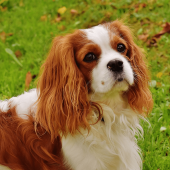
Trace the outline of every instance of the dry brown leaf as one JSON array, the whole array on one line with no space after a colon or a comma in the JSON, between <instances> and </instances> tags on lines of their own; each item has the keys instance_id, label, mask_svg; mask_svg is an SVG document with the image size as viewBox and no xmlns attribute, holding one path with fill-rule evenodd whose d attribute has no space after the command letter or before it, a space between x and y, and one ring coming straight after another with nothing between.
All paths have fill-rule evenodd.
<instances>
[{"instance_id":1,"label":"dry brown leaf","mask_svg":"<svg viewBox=\"0 0 170 170\"><path fill-rule=\"evenodd\" d=\"M74 9L72 9L71 8L70 13L74 15L79 13L78 12L78 11Z\"/></svg>"},{"instance_id":2,"label":"dry brown leaf","mask_svg":"<svg viewBox=\"0 0 170 170\"><path fill-rule=\"evenodd\" d=\"M32 76L30 71L28 71L26 75L25 82L25 90L28 90L29 88L29 86L32 80Z\"/></svg>"},{"instance_id":3,"label":"dry brown leaf","mask_svg":"<svg viewBox=\"0 0 170 170\"><path fill-rule=\"evenodd\" d=\"M0 6L0 8L1 12L5 12L7 9L7 7L4 7Z\"/></svg>"},{"instance_id":4,"label":"dry brown leaf","mask_svg":"<svg viewBox=\"0 0 170 170\"><path fill-rule=\"evenodd\" d=\"M14 34L12 33L8 33L7 36L12 36Z\"/></svg>"},{"instance_id":5,"label":"dry brown leaf","mask_svg":"<svg viewBox=\"0 0 170 170\"><path fill-rule=\"evenodd\" d=\"M157 46L157 41L160 39L162 35L166 33L170 33L170 23L166 23L162 26L163 28L159 33L154 35L151 39L147 41L147 45L150 46Z\"/></svg>"},{"instance_id":6,"label":"dry brown leaf","mask_svg":"<svg viewBox=\"0 0 170 170\"><path fill-rule=\"evenodd\" d=\"M139 3L137 4L135 4L135 13L136 13L140 10L146 7L146 4L144 3L140 3L142 4Z\"/></svg>"},{"instance_id":7,"label":"dry brown leaf","mask_svg":"<svg viewBox=\"0 0 170 170\"><path fill-rule=\"evenodd\" d=\"M5 41L7 36L12 36L14 34L12 33L5 33L4 31L0 33L0 38L4 43Z\"/></svg>"},{"instance_id":8,"label":"dry brown leaf","mask_svg":"<svg viewBox=\"0 0 170 170\"><path fill-rule=\"evenodd\" d=\"M47 17L48 16L44 15L42 16L41 16L40 20L43 21L47 21Z\"/></svg>"},{"instance_id":9,"label":"dry brown leaf","mask_svg":"<svg viewBox=\"0 0 170 170\"><path fill-rule=\"evenodd\" d=\"M162 30L157 34L156 34L152 37L159 38L164 34L167 33L170 33L170 23L165 23L163 26L163 30Z\"/></svg>"},{"instance_id":10,"label":"dry brown leaf","mask_svg":"<svg viewBox=\"0 0 170 170\"><path fill-rule=\"evenodd\" d=\"M147 46L149 47L153 46L157 46L157 44L158 38L157 40L154 36L153 38L147 41Z\"/></svg>"},{"instance_id":11,"label":"dry brown leaf","mask_svg":"<svg viewBox=\"0 0 170 170\"><path fill-rule=\"evenodd\" d=\"M147 34L141 34L143 35L138 35L138 38L141 40L146 41L149 35Z\"/></svg>"},{"instance_id":12,"label":"dry brown leaf","mask_svg":"<svg viewBox=\"0 0 170 170\"><path fill-rule=\"evenodd\" d=\"M142 8L145 8L147 5L144 3L141 4Z\"/></svg>"},{"instance_id":13,"label":"dry brown leaf","mask_svg":"<svg viewBox=\"0 0 170 170\"><path fill-rule=\"evenodd\" d=\"M22 53L18 50L14 52L16 53L15 54L17 58L21 57L22 55Z\"/></svg>"},{"instance_id":14,"label":"dry brown leaf","mask_svg":"<svg viewBox=\"0 0 170 170\"><path fill-rule=\"evenodd\" d=\"M57 22L60 22L61 21L61 17L59 16L55 18L56 23Z\"/></svg>"},{"instance_id":15,"label":"dry brown leaf","mask_svg":"<svg viewBox=\"0 0 170 170\"><path fill-rule=\"evenodd\" d=\"M4 31L0 33L0 38L4 43L6 39L6 33Z\"/></svg>"},{"instance_id":16,"label":"dry brown leaf","mask_svg":"<svg viewBox=\"0 0 170 170\"><path fill-rule=\"evenodd\" d=\"M136 3L134 12L137 13L139 9L139 4L137 4Z\"/></svg>"}]
</instances>

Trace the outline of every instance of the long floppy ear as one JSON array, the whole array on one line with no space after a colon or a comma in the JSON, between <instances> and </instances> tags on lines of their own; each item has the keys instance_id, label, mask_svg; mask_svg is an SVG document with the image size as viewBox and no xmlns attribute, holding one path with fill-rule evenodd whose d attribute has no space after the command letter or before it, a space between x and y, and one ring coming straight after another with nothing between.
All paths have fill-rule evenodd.
<instances>
[{"instance_id":1,"label":"long floppy ear","mask_svg":"<svg viewBox=\"0 0 170 170\"><path fill-rule=\"evenodd\" d=\"M144 61L145 61L145 57L140 48L134 43L132 35L130 30L127 26L123 25L120 21L113 21L115 22L111 23L111 27L127 42L129 48L128 51L127 56L129 61L130 61L134 74L134 85L130 87L127 93L128 99L128 101L132 109L133 109L139 113L143 114L148 113L150 112L153 106L153 102L151 93L149 89L149 85L148 84L150 79L148 70Z\"/></svg>"},{"instance_id":2,"label":"long floppy ear","mask_svg":"<svg viewBox=\"0 0 170 170\"><path fill-rule=\"evenodd\" d=\"M77 66L75 61L74 50L74 46L71 39L75 35L71 34L63 37L58 37L53 40L53 44L48 56L46 60L41 69L43 70L39 80L38 87L40 94L37 103L36 122L46 129L51 135L52 142L58 135L66 135L68 132L72 134L77 130L79 126L82 126L89 129L89 125L87 121L87 116L90 111L90 103L88 99L88 93L85 81L82 74L79 70Z\"/></svg>"},{"instance_id":3,"label":"long floppy ear","mask_svg":"<svg viewBox=\"0 0 170 170\"><path fill-rule=\"evenodd\" d=\"M150 81L149 73L144 61L145 57L142 52L140 48L133 42L131 42L130 45L129 56L131 64L134 74L134 85L130 87L130 88L127 94L128 94L128 100L131 107L135 110L142 114L147 114L151 111L153 106L153 102L152 95L149 89L149 79Z\"/></svg>"}]
</instances>

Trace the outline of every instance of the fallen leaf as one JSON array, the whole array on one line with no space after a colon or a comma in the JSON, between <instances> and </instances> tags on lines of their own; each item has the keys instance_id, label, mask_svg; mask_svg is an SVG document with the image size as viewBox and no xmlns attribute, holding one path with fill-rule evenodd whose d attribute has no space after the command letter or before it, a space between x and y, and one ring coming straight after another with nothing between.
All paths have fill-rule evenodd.
<instances>
[{"instance_id":1,"label":"fallen leaf","mask_svg":"<svg viewBox=\"0 0 170 170\"><path fill-rule=\"evenodd\" d=\"M78 14L78 11L74 9L72 9L71 8L70 13L76 15L74 14Z\"/></svg>"},{"instance_id":2,"label":"fallen leaf","mask_svg":"<svg viewBox=\"0 0 170 170\"><path fill-rule=\"evenodd\" d=\"M135 12L134 10L135 13L138 12L139 8L139 4L135 4Z\"/></svg>"},{"instance_id":3,"label":"fallen leaf","mask_svg":"<svg viewBox=\"0 0 170 170\"><path fill-rule=\"evenodd\" d=\"M170 23L165 23L163 26L163 30L162 30L157 34L156 34L152 37L159 38L164 34L167 33L170 33Z\"/></svg>"},{"instance_id":4,"label":"fallen leaf","mask_svg":"<svg viewBox=\"0 0 170 170\"><path fill-rule=\"evenodd\" d=\"M63 7L59 8L57 12L60 14L64 14L66 12L67 8L66 7Z\"/></svg>"},{"instance_id":5,"label":"fallen leaf","mask_svg":"<svg viewBox=\"0 0 170 170\"><path fill-rule=\"evenodd\" d=\"M1 12L5 12L7 9L7 7L4 7L0 6L0 8Z\"/></svg>"},{"instance_id":6,"label":"fallen leaf","mask_svg":"<svg viewBox=\"0 0 170 170\"><path fill-rule=\"evenodd\" d=\"M159 74L158 72L156 76L159 78L162 78L160 77L164 74L161 72L159 72Z\"/></svg>"},{"instance_id":7,"label":"fallen leaf","mask_svg":"<svg viewBox=\"0 0 170 170\"><path fill-rule=\"evenodd\" d=\"M16 51L15 52L15 56L18 58L22 56L22 53L18 50Z\"/></svg>"},{"instance_id":8,"label":"fallen leaf","mask_svg":"<svg viewBox=\"0 0 170 170\"><path fill-rule=\"evenodd\" d=\"M145 3L142 3L141 5L144 9L147 5Z\"/></svg>"},{"instance_id":9,"label":"fallen leaf","mask_svg":"<svg viewBox=\"0 0 170 170\"><path fill-rule=\"evenodd\" d=\"M0 38L4 43L5 41L7 36L12 36L14 34L12 33L5 33L4 31L0 33Z\"/></svg>"},{"instance_id":10,"label":"fallen leaf","mask_svg":"<svg viewBox=\"0 0 170 170\"><path fill-rule=\"evenodd\" d=\"M14 34L12 33L8 33L7 36L12 36Z\"/></svg>"},{"instance_id":11,"label":"fallen leaf","mask_svg":"<svg viewBox=\"0 0 170 170\"><path fill-rule=\"evenodd\" d=\"M157 46L157 44L158 38L157 40L154 36L153 38L147 41L147 46L149 47L153 46Z\"/></svg>"},{"instance_id":12,"label":"fallen leaf","mask_svg":"<svg viewBox=\"0 0 170 170\"><path fill-rule=\"evenodd\" d=\"M44 15L42 16L41 16L40 20L43 21L47 21L47 17L48 16Z\"/></svg>"},{"instance_id":13,"label":"fallen leaf","mask_svg":"<svg viewBox=\"0 0 170 170\"><path fill-rule=\"evenodd\" d=\"M0 34L0 38L4 43L6 39L6 33L5 32L1 32Z\"/></svg>"},{"instance_id":14,"label":"fallen leaf","mask_svg":"<svg viewBox=\"0 0 170 170\"><path fill-rule=\"evenodd\" d=\"M141 40L146 41L149 36L148 34L141 34L143 35L138 35L138 38Z\"/></svg>"},{"instance_id":15,"label":"fallen leaf","mask_svg":"<svg viewBox=\"0 0 170 170\"><path fill-rule=\"evenodd\" d=\"M170 33L170 23L164 23L166 24L162 25L163 29L158 33L154 35L151 39L147 41L147 46L157 46L157 42L159 38L160 39L162 35L164 35L166 33Z\"/></svg>"},{"instance_id":16,"label":"fallen leaf","mask_svg":"<svg viewBox=\"0 0 170 170\"><path fill-rule=\"evenodd\" d=\"M61 21L61 17L59 16L55 18L56 23L57 22L60 22Z\"/></svg>"},{"instance_id":17,"label":"fallen leaf","mask_svg":"<svg viewBox=\"0 0 170 170\"><path fill-rule=\"evenodd\" d=\"M28 71L26 75L25 82L25 90L28 90L29 88L29 86L32 80L32 76L30 71Z\"/></svg>"},{"instance_id":18,"label":"fallen leaf","mask_svg":"<svg viewBox=\"0 0 170 170\"><path fill-rule=\"evenodd\" d=\"M135 11L136 13L140 10L146 7L147 5L144 3L140 3L142 4L135 4Z\"/></svg>"},{"instance_id":19,"label":"fallen leaf","mask_svg":"<svg viewBox=\"0 0 170 170\"><path fill-rule=\"evenodd\" d=\"M7 48L5 48L6 53L7 53L13 58L16 63L22 67L22 65L16 57L14 53L11 49Z\"/></svg>"}]
</instances>

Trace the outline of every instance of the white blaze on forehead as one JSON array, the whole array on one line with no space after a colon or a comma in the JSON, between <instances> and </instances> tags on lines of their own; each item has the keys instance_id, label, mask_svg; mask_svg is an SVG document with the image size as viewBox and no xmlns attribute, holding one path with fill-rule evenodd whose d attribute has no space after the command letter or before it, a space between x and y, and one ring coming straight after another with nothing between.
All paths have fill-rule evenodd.
<instances>
[{"instance_id":1,"label":"white blaze on forehead","mask_svg":"<svg viewBox=\"0 0 170 170\"><path fill-rule=\"evenodd\" d=\"M106 28L101 25L97 25L99 26L91 27L93 28L83 30L86 34L88 39L100 46L101 49L103 53L104 53L112 49L111 47L109 33L107 29L108 28Z\"/></svg>"}]
</instances>

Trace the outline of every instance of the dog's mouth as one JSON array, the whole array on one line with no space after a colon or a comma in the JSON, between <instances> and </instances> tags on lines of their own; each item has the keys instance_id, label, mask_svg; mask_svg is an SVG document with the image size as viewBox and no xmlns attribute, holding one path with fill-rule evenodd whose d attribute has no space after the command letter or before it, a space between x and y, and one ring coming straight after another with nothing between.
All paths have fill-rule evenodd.
<instances>
[{"instance_id":1,"label":"dog's mouth","mask_svg":"<svg viewBox=\"0 0 170 170\"><path fill-rule=\"evenodd\" d=\"M120 86L124 84L127 84L129 86L133 84L128 80L128 79L125 73L123 72L121 73L115 73L114 76L115 82L113 86L120 85Z\"/></svg>"},{"instance_id":2,"label":"dog's mouth","mask_svg":"<svg viewBox=\"0 0 170 170\"><path fill-rule=\"evenodd\" d=\"M125 79L122 77L118 78L117 77L117 82L121 82Z\"/></svg>"}]
</instances>

